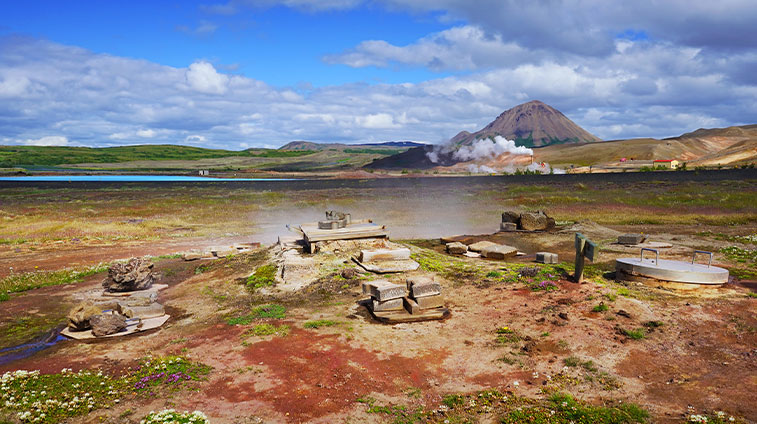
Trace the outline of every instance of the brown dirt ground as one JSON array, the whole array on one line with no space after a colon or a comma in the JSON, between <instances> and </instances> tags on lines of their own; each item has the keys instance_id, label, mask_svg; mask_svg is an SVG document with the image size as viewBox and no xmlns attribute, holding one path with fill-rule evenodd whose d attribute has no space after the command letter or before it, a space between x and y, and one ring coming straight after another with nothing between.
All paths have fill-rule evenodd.
<instances>
[{"instance_id":1,"label":"brown dirt ground","mask_svg":"<svg viewBox=\"0 0 757 424\"><path fill-rule=\"evenodd\" d=\"M43 372L57 372L62 368L100 368L117 374L146 354L180 354L213 366L213 371L198 391L150 400L127 399L114 409L98 411L74 422L136 422L150 410L168 407L184 410L202 409L215 423L258 422L380 422L387 417L368 413L358 398L371 395L381 403L436 408L445 394L496 388L538 398L543 387L554 387L594 403L615 398L638 403L652 412L655 423L680 422L689 405L698 411L722 410L757 423L757 348L757 300L745 296L746 289L730 285L705 298L639 286L624 287L599 278L580 285L564 280L558 281L559 291L534 293L518 283L470 284L466 281L448 281L439 277L452 316L446 320L388 326L372 322L357 301L362 297L357 282L342 286L324 281L320 287L299 295L277 294L251 296L239 281L250 274L264 257L260 252L217 261L205 273L194 272L199 263L170 259L156 263L169 287L158 295L173 317L163 328L128 337L84 342L66 341L21 360L0 366L0 372L15 369L39 369ZM78 294L97 288L103 275L96 275L79 284L34 290L2 303L0 326L22 312L59 319ZM288 336L246 336L242 334L253 325L229 326L222 318L244 314L251 304L280 302L288 306L287 319L267 321L291 327ZM527 251L549 250L558 252L563 260L571 257L573 233L499 234L483 238L510 244ZM663 323L640 340L629 339L617 329L636 329L651 321ZM523 340L508 344L495 343L497 327L512 327ZM303 322L314 319L336 320L339 325L316 329L304 329ZM591 237L608 241L613 231L587 225L584 231ZM594 364L590 367L565 367L564 359L572 356ZM465 259L495 270L502 262ZM625 252L608 249L601 261L609 261ZM610 307L607 312L590 312L601 300ZM606 299L620 287L627 289L630 295ZM130 248L120 253L126 256L136 251ZM129 408L134 414L118 418ZM685 239L684 244L696 244L696 239Z\"/></svg>"}]
</instances>

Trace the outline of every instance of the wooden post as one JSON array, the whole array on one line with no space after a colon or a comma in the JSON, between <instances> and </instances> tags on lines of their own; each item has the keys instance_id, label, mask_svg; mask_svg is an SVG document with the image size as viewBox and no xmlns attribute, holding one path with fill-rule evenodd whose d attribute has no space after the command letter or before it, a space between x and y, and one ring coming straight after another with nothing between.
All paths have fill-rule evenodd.
<instances>
[{"instance_id":1,"label":"wooden post","mask_svg":"<svg viewBox=\"0 0 757 424\"><path fill-rule=\"evenodd\" d=\"M575 272L573 278L576 283L582 283L585 259L588 259L593 262L594 260L595 252L597 248L596 244L587 239L584 235L577 233L575 235L575 247L576 251L575 262Z\"/></svg>"}]
</instances>

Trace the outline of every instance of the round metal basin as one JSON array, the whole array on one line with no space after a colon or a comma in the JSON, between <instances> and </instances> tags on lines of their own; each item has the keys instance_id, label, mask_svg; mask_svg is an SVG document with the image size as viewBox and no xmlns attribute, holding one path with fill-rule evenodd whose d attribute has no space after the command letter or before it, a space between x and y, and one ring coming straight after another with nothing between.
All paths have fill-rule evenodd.
<instances>
[{"instance_id":1,"label":"round metal basin","mask_svg":"<svg viewBox=\"0 0 757 424\"><path fill-rule=\"evenodd\" d=\"M663 259L620 258L616 260L616 270L624 272L628 274L675 282L700 284L707 285L720 285L728 282L729 273L726 269L710 265Z\"/></svg>"}]
</instances>

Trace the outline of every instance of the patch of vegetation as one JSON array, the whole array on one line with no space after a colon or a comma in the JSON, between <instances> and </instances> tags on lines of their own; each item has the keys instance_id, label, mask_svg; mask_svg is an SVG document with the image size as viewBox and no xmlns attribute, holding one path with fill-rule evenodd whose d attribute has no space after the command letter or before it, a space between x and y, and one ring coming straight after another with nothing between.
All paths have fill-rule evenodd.
<instances>
[{"instance_id":1,"label":"patch of vegetation","mask_svg":"<svg viewBox=\"0 0 757 424\"><path fill-rule=\"evenodd\" d=\"M619 327L619 332L629 338L635 340L639 340L643 339L646 335L646 330L643 328L636 329L634 330L624 329Z\"/></svg>"},{"instance_id":2,"label":"patch of vegetation","mask_svg":"<svg viewBox=\"0 0 757 424\"><path fill-rule=\"evenodd\" d=\"M0 302L6 301L10 299L10 298L9 294L5 293L0 293Z\"/></svg>"},{"instance_id":3,"label":"patch of vegetation","mask_svg":"<svg viewBox=\"0 0 757 424\"><path fill-rule=\"evenodd\" d=\"M304 328L315 329L317 329L323 327L328 327L336 325L340 324L338 323L340 322L329 320L322 319L320 320L316 320L308 321L303 324Z\"/></svg>"},{"instance_id":4,"label":"patch of vegetation","mask_svg":"<svg viewBox=\"0 0 757 424\"><path fill-rule=\"evenodd\" d=\"M161 358L146 357L141 360L139 366L128 375L125 380L128 384L130 389L140 393L144 393L148 394L160 388L167 388L171 390L178 390L194 381L199 381L204 380L206 375L210 372L212 368L201 363L193 362L179 356L159 357Z\"/></svg>"},{"instance_id":5,"label":"patch of vegetation","mask_svg":"<svg viewBox=\"0 0 757 424\"><path fill-rule=\"evenodd\" d=\"M734 246L731 246L720 249L719 252L724 254L726 258L732 261L742 263L749 263L754 264L757 260L757 249L744 249Z\"/></svg>"},{"instance_id":6,"label":"patch of vegetation","mask_svg":"<svg viewBox=\"0 0 757 424\"><path fill-rule=\"evenodd\" d=\"M597 305L592 308L592 312L598 313L600 312L604 312L609 310L609 307L605 304L602 301L601 303Z\"/></svg>"},{"instance_id":7,"label":"patch of vegetation","mask_svg":"<svg viewBox=\"0 0 757 424\"><path fill-rule=\"evenodd\" d=\"M717 411L712 414L691 414L688 418L687 422L691 423L714 424L729 424L736 423L740 424L746 422L743 420L735 417L731 415L727 414L723 411Z\"/></svg>"},{"instance_id":8,"label":"patch of vegetation","mask_svg":"<svg viewBox=\"0 0 757 424\"><path fill-rule=\"evenodd\" d=\"M757 244L757 234L748 235L744 236L740 235L729 235L721 233L714 233L709 231L695 233L697 236L708 237L712 237L718 240L724 241L735 242L746 244Z\"/></svg>"},{"instance_id":9,"label":"patch of vegetation","mask_svg":"<svg viewBox=\"0 0 757 424\"><path fill-rule=\"evenodd\" d=\"M4 278L0 279L0 293L15 293L50 286L81 283L86 277L108 270L108 264L99 264L94 266L77 269L66 269L55 271L36 271L25 273L12 273Z\"/></svg>"},{"instance_id":10,"label":"patch of vegetation","mask_svg":"<svg viewBox=\"0 0 757 424\"><path fill-rule=\"evenodd\" d=\"M258 267L252 275L248 277L247 282L247 286L256 289L264 287L269 287L275 285L275 276L278 269L276 265L272 264L268 264Z\"/></svg>"},{"instance_id":11,"label":"patch of vegetation","mask_svg":"<svg viewBox=\"0 0 757 424\"><path fill-rule=\"evenodd\" d=\"M407 149L381 149L359 148L346 148L342 151L345 153L352 154L373 154L380 155L389 156L404 152Z\"/></svg>"},{"instance_id":12,"label":"patch of vegetation","mask_svg":"<svg viewBox=\"0 0 757 424\"><path fill-rule=\"evenodd\" d=\"M172 259L177 259L182 257L182 254L168 254L166 255L161 255L152 257L151 260L153 262L159 262L163 260Z\"/></svg>"},{"instance_id":13,"label":"patch of vegetation","mask_svg":"<svg viewBox=\"0 0 757 424\"><path fill-rule=\"evenodd\" d=\"M516 331L506 326L497 328L496 333L497 335L495 339L496 343L501 344L507 344L519 342L523 338Z\"/></svg>"},{"instance_id":14,"label":"patch of vegetation","mask_svg":"<svg viewBox=\"0 0 757 424\"><path fill-rule=\"evenodd\" d=\"M179 413L172 409L167 409L157 412L152 412L146 416L140 422L140 424L163 424L167 423L176 424L209 424L210 422L206 415L200 411Z\"/></svg>"},{"instance_id":15,"label":"patch of vegetation","mask_svg":"<svg viewBox=\"0 0 757 424\"><path fill-rule=\"evenodd\" d=\"M290 330L290 326L284 325L277 326L267 323L259 324L245 331L244 336L259 336L276 335L282 337L288 335Z\"/></svg>"},{"instance_id":16,"label":"patch of vegetation","mask_svg":"<svg viewBox=\"0 0 757 424\"><path fill-rule=\"evenodd\" d=\"M649 413L633 403L620 403L615 406L593 406L576 400L568 394L553 394L546 403L525 408L521 408L511 411L501 419L501 424L537 423L583 423L606 424L646 423L649 417Z\"/></svg>"},{"instance_id":17,"label":"patch of vegetation","mask_svg":"<svg viewBox=\"0 0 757 424\"><path fill-rule=\"evenodd\" d=\"M748 294L747 292L747 296L751 298L757 298L757 293L753 292L749 292Z\"/></svg>"},{"instance_id":18,"label":"patch of vegetation","mask_svg":"<svg viewBox=\"0 0 757 424\"><path fill-rule=\"evenodd\" d=\"M225 319L228 325L247 325L258 319L284 319L286 314L286 309L284 306L276 304L268 304L255 307L250 314L236 317L228 317Z\"/></svg>"}]
</instances>

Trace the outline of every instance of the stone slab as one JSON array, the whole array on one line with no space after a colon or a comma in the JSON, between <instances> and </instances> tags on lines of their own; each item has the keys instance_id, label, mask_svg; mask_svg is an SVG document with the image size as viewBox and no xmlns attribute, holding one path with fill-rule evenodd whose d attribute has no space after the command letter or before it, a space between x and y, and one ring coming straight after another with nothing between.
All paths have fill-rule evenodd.
<instances>
[{"instance_id":1,"label":"stone slab","mask_svg":"<svg viewBox=\"0 0 757 424\"><path fill-rule=\"evenodd\" d=\"M145 319L131 319L127 320L127 327L120 332L104 336L104 338L122 336L157 328L163 325L170 318L169 314L164 316ZM94 339L97 337L92 332L92 330L80 331L71 331L68 327L60 332L61 335L77 340Z\"/></svg>"},{"instance_id":2,"label":"stone slab","mask_svg":"<svg viewBox=\"0 0 757 424\"><path fill-rule=\"evenodd\" d=\"M407 284L411 297L416 298L427 296L432 296L441 294L441 285L436 282L427 278L421 279L408 279Z\"/></svg>"},{"instance_id":3,"label":"stone slab","mask_svg":"<svg viewBox=\"0 0 757 424\"><path fill-rule=\"evenodd\" d=\"M625 234L618 236L618 243L626 245L634 245L642 243L645 238L642 234L630 233L629 234Z\"/></svg>"},{"instance_id":4,"label":"stone slab","mask_svg":"<svg viewBox=\"0 0 757 424\"><path fill-rule=\"evenodd\" d=\"M363 283L365 288L367 286L368 293L376 300L382 302L393 299L405 297L406 293L406 288L402 285L392 283L386 280L377 280Z\"/></svg>"},{"instance_id":5,"label":"stone slab","mask_svg":"<svg viewBox=\"0 0 757 424\"><path fill-rule=\"evenodd\" d=\"M481 256L481 254L476 252L469 251L465 253L462 255L470 258L480 258Z\"/></svg>"},{"instance_id":6,"label":"stone slab","mask_svg":"<svg viewBox=\"0 0 757 424\"><path fill-rule=\"evenodd\" d=\"M443 296L439 295L434 295L432 296L428 296L413 298L418 305L421 310L437 308L444 306L444 300Z\"/></svg>"},{"instance_id":7,"label":"stone slab","mask_svg":"<svg viewBox=\"0 0 757 424\"><path fill-rule=\"evenodd\" d=\"M139 318L143 319L159 317L165 315L165 309L163 305L158 303L153 303L146 306L131 306L119 303L117 311L128 318Z\"/></svg>"},{"instance_id":8,"label":"stone slab","mask_svg":"<svg viewBox=\"0 0 757 424\"><path fill-rule=\"evenodd\" d=\"M360 262L394 261L405 260L409 260L411 252L408 248L401 248L399 249L387 249L365 250L361 250L359 258Z\"/></svg>"},{"instance_id":9,"label":"stone slab","mask_svg":"<svg viewBox=\"0 0 757 424\"><path fill-rule=\"evenodd\" d=\"M202 259L204 256L205 258L204 253L200 252L187 252L182 255L182 259L185 261L192 261Z\"/></svg>"},{"instance_id":10,"label":"stone slab","mask_svg":"<svg viewBox=\"0 0 757 424\"><path fill-rule=\"evenodd\" d=\"M479 241L468 246L468 250L471 251L478 252L482 252L485 248L493 246L495 246L498 244L488 241Z\"/></svg>"},{"instance_id":11,"label":"stone slab","mask_svg":"<svg viewBox=\"0 0 757 424\"><path fill-rule=\"evenodd\" d=\"M505 232L513 232L517 230L517 224L513 222L502 222L500 225L500 231Z\"/></svg>"},{"instance_id":12,"label":"stone slab","mask_svg":"<svg viewBox=\"0 0 757 424\"><path fill-rule=\"evenodd\" d=\"M389 311L402 310L404 307L404 302L402 298L396 298L381 302L374 299L371 300L371 307L373 311L378 312Z\"/></svg>"},{"instance_id":13,"label":"stone slab","mask_svg":"<svg viewBox=\"0 0 757 424\"><path fill-rule=\"evenodd\" d=\"M558 255L554 253L546 252L537 252L536 255L536 262L547 264L557 264L558 262Z\"/></svg>"},{"instance_id":14,"label":"stone slab","mask_svg":"<svg viewBox=\"0 0 757 424\"><path fill-rule=\"evenodd\" d=\"M502 260L517 255L517 249L513 247L505 245L494 245L482 249L481 254L485 258Z\"/></svg>"},{"instance_id":15,"label":"stone slab","mask_svg":"<svg viewBox=\"0 0 757 424\"><path fill-rule=\"evenodd\" d=\"M387 261L374 262L374 263L361 262L355 258L352 260L367 271L380 274L408 272L417 270L420 266L418 262L411 260Z\"/></svg>"},{"instance_id":16,"label":"stone slab","mask_svg":"<svg viewBox=\"0 0 757 424\"><path fill-rule=\"evenodd\" d=\"M468 250L468 246L462 243L458 242L452 242L446 244L446 251L451 254L465 254Z\"/></svg>"}]
</instances>

